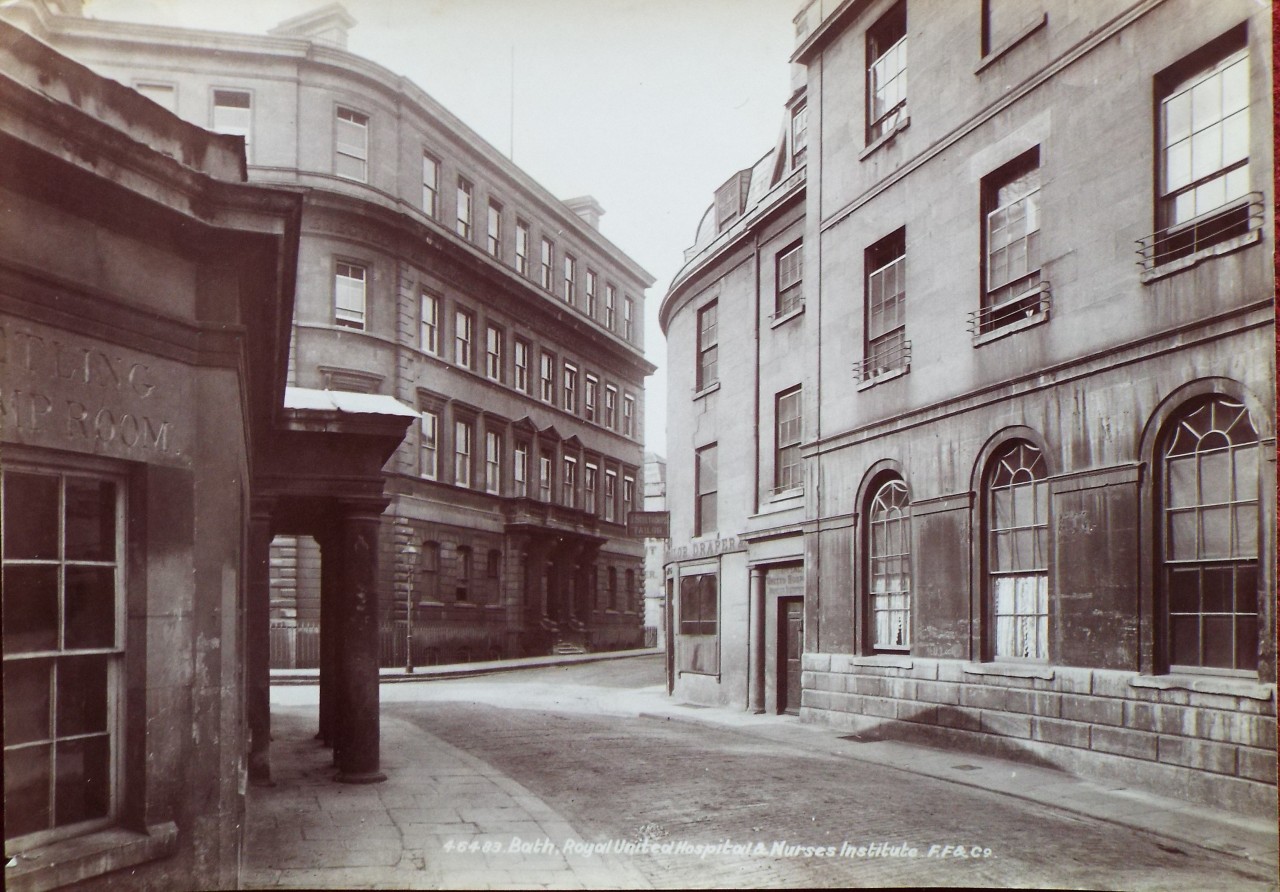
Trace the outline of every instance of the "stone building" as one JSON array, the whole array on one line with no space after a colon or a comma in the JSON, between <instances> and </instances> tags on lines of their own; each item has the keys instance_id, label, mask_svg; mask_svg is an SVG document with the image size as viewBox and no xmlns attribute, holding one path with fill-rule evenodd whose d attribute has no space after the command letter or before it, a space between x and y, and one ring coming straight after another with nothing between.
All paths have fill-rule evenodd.
<instances>
[{"instance_id":1,"label":"stone building","mask_svg":"<svg viewBox=\"0 0 1280 892\"><path fill-rule=\"evenodd\" d=\"M416 410L419 419L387 467L391 499L378 539L384 605L382 663L446 662L546 653L554 648L596 650L638 646L642 639L643 545L626 537L626 516L636 505L641 480L644 379L654 368L643 358L643 292L653 279L600 232L601 206L589 196L560 202L412 82L344 49L354 19L337 3L294 18L261 37L93 20L32 4L27 27L48 43L203 127L244 137L249 181L289 188L302 196L303 214L288 384L311 389L390 396ZM280 535L272 546L274 659L282 666L319 658L320 544L311 536Z\"/></svg>"},{"instance_id":2,"label":"stone building","mask_svg":"<svg viewBox=\"0 0 1280 892\"><path fill-rule=\"evenodd\" d=\"M670 359L669 475L673 534L667 570L676 593L675 692L688 698L781 710L794 704L784 667L801 663L800 718L871 734L898 735L1037 758L1068 769L1256 813L1274 813L1276 789L1273 167L1270 10L1252 3L1143 0L1118 7L1044 0L966 5L925 0L812 1L796 16L796 107L804 102L808 184L795 234L772 238L768 204L748 184L742 219L698 245L661 306ZM803 237L804 309L794 321L764 323L784 262L769 255ZM797 588L774 602L770 545L797 559ZM721 227L736 208L723 186L710 213ZM794 508L777 511L779 480L801 486ZM740 411L755 389L756 419Z\"/></svg>"},{"instance_id":3,"label":"stone building","mask_svg":"<svg viewBox=\"0 0 1280 892\"><path fill-rule=\"evenodd\" d=\"M245 662L249 647L246 542L253 495L270 432L281 417L302 201L293 193L244 184L240 141L187 125L125 87L96 75L0 20L0 428L3 578L5 888L117 887L124 870L133 889L236 887L247 772Z\"/></svg>"}]
</instances>

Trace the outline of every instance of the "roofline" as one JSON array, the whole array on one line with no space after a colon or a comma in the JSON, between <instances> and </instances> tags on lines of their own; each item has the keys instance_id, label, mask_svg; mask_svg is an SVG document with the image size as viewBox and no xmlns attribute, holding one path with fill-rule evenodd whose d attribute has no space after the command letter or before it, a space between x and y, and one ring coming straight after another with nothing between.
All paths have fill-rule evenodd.
<instances>
[{"instance_id":1,"label":"roofline","mask_svg":"<svg viewBox=\"0 0 1280 892\"><path fill-rule=\"evenodd\" d=\"M307 63L336 68L352 76L361 77L394 96L408 98L427 116L437 120L486 163L498 169L532 200L543 205L550 215L584 242L592 243L647 288L655 284L655 277L528 174L413 81L351 51L303 39L95 19L57 14L40 17L40 24L48 33L62 39L104 42L178 45L186 53L193 49L291 58L299 65Z\"/></svg>"}]
</instances>

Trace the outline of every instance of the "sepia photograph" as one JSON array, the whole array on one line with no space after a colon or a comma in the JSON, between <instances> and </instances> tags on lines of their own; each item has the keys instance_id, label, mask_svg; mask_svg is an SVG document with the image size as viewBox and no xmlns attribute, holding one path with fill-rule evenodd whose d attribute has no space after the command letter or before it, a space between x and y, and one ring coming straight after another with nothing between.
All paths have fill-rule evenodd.
<instances>
[{"instance_id":1,"label":"sepia photograph","mask_svg":"<svg viewBox=\"0 0 1280 892\"><path fill-rule=\"evenodd\" d=\"M1275 9L1264 0L0 0L0 592L3 602L4 887L9 890L904 888L1276 891L1280 886L1277 792Z\"/></svg>"}]
</instances>

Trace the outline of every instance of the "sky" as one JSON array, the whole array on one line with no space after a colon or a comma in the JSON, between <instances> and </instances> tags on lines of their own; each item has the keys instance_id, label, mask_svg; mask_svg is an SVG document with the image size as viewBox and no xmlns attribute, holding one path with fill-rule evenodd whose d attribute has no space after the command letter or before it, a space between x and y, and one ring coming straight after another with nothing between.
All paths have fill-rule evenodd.
<instances>
[{"instance_id":1,"label":"sky","mask_svg":"<svg viewBox=\"0 0 1280 892\"><path fill-rule=\"evenodd\" d=\"M347 49L408 77L560 199L591 194L605 209L600 231L656 278L646 299L646 356L660 368L646 383L646 449L665 455L666 351L656 312L716 188L738 170L750 166L778 141L789 91L794 17L801 0L342 0L356 21ZM85 0L85 14L95 18L261 34L285 19L327 4L321 0Z\"/></svg>"}]
</instances>

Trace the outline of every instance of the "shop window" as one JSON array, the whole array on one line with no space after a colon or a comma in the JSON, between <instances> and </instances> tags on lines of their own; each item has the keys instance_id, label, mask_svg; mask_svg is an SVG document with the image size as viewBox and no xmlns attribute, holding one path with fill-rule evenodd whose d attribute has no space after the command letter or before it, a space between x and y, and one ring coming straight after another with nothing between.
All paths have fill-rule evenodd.
<instances>
[{"instance_id":1,"label":"shop window","mask_svg":"<svg viewBox=\"0 0 1280 892\"><path fill-rule=\"evenodd\" d=\"M991 653L997 659L1045 660L1049 657L1048 573L1049 547L1047 466L1040 449L1025 441L1014 441L1003 448L994 458L988 472L987 503L987 563L990 598L990 618L994 625Z\"/></svg>"},{"instance_id":2,"label":"shop window","mask_svg":"<svg viewBox=\"0 0 1280 892\"><path fill-rule=\"evenodd\" d=\"M1259 437L1245 406L1219 395L1189 406L1170 423L1164 439L1161 469L1162 550L1167 662L1170 669L1214 670L1256 672L1259 640Z\"/></svg>"},{"instance_id":3,"label":"shop window","mask_svg":"<svg viewBox=\"0 0 1280 892\"><path fill-rule=\"evenodd\" d=\"M122 483L111 479L42 467L26 467L9 459L0 482L3 511L3 656L5 831L6 855L104 827L116 817L122 782L118 774L122 741L119 718L123 713L123 541L125 524Z\"/></svg>"},{"instance_id":4,"label":"shop window","mask_svg":"<svg viewBox=\"0 0 1280 892\"><path fill-rule=\"evenodd\" d=\"M718 648L718 576L715 572L680 576L679 596L679 634L685 638L678 650L680 657L680 669L684 671L713 674L719 671Z\"/></svg>"},{"instance_id":5,"label":"shop window","mask_svg":"<svg viewBox=\"0 0 1280 892\"><path fill-rule=\"evenodd\" d=\"M871 143L889 134L907 120L907 11L905 0L896 4L869 29L866 36L867 144Z\"/></svg>"},{"instance_id":6,"label":"shop window","mask_svg":"<svg viewBox=\"0 0 1280 892\"><path fill-rule=\"evenodd\" d=\"M868 600L873 647L878 650L908 650L911 642L911 536L908 491L902 479L892 479L880 485L873 496L867 511Z\"/></svg>"}]
</instances>

